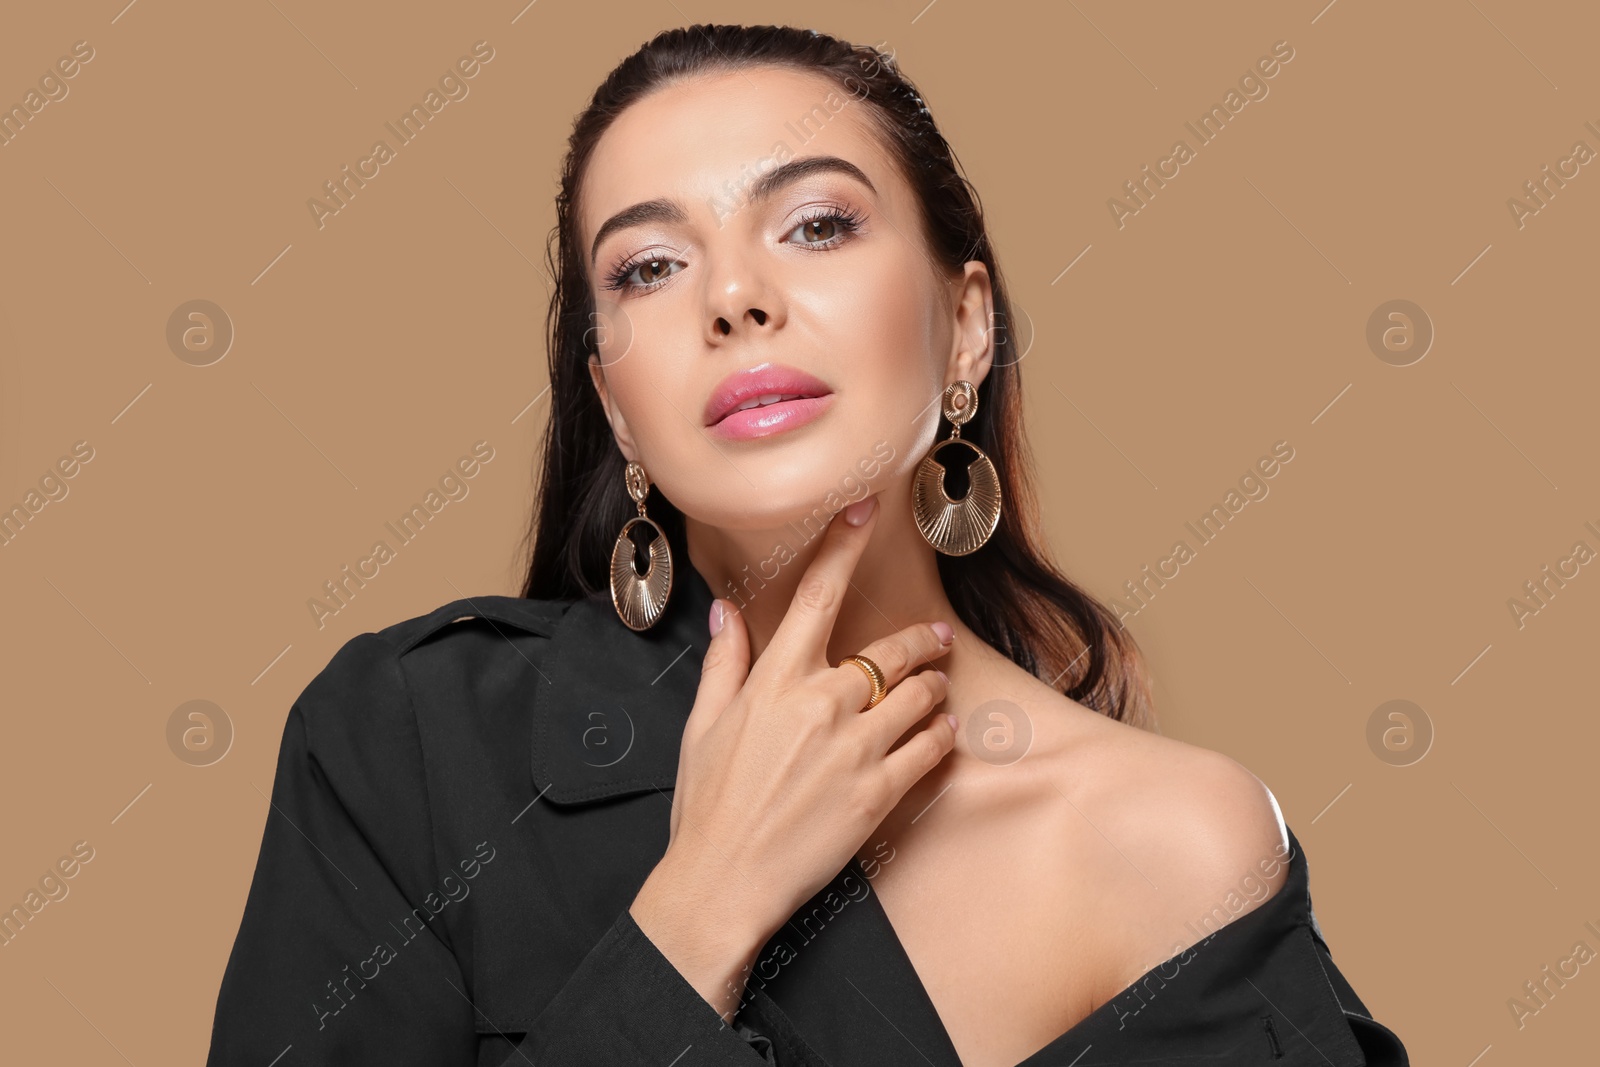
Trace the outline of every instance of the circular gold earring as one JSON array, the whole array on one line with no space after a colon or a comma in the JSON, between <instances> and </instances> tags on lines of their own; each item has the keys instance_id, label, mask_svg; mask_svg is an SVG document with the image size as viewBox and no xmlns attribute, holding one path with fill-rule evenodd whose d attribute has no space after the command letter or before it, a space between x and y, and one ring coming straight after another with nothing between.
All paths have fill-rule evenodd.
<instances>
[{"instance_id":1,"label":"circular gold earring","mask_svg":"<svg viewBox=\"0 0 1600 1067\"><path fill-rule=\"evenodd\" d=\"M988 540L997 526L1002 507L1001 483L993 463L980 448L968 441L960 442L977 453L967 468L969 489L960 500L951 499L944 487L946 467L935 458L939 452L960 439L961 427L977 413L977 392L971 381L959 380L946 387L943 396L943 416L953 424L951 437L934 445L920 463L913 481L913 512L918 527L925 539L940 553L961 556L974 552Z\"/></svg>"},{"instance_id":2,"label":"circular gold earring","mask_svg":"<svg viewBox=\"0 0 1600 1067\"><path fill-rule=\"evenodd\" d=\"M646 515L645 501L648 495L650 483L643 465L629 460L624 474L627 491L637 505L638 515L626 521L615 542L611 559L610 580L613 604L620 619L632 630L643 631L652 626L663 614L673 584L673 561L667 536L660 526ZM636 547L630 535L633 527L640 523L647 524L655 531L648 548L649 566L644 576L638 573L635 561Z\"/></svg>"}]
</instances>

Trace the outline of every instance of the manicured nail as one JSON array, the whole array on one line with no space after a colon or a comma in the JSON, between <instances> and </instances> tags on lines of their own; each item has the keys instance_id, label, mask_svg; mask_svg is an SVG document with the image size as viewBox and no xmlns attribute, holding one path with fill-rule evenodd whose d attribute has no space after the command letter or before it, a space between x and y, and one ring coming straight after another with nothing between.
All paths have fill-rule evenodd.
<instances>
[{"instance_id":1,"label":"manicured nail","mask_svg":"<svg viewBox=\"0 0 1600 1067\"><path fill-rule=\"evenodd\" d=\"M932 628L938 636L942 645L948 645L952 643L954 638L954 633L953 629L949 624L942 621L931 623Z\"/></svg>"},{"instance_id":2,"label":"manicured nail","mask_svg":"<svg viewBox=\"0 0 1600 1067\"><path fill-rule=\"evenodd\" d=\"M714 600L710 610L709 625L710 634L714 637L718 634L723 624L723 608L720 600Z\"/></svg>"},{"instance_id":3,"label":"manicured nail","mask_svg":"<svg viewBox=\"0 0 1600 1067\"><path fill-rule=\"evenodd\" d=\"M864 524L871 514L876 500L875 496L870 496L848 506L844 512L845 521L852 526L859 526Z\"/></svg>"},{"instance_id":4,"label":"manicured nail","mask_svg":"<svg viewBox=\"0 0 1600 1067\"><path fill-rule=\"evenodd\" d=\"M936 671L944 681L948 684L949 680L947 675L941 670L936 669Z\"/></svg>"},{"instance_id":5,"label":"manicured nail","mask_svg":"<svg viewBox=\"0 0 1600 1067\"><path fill-rule=\"evenodd\" d=\"M958 718L953 714L947 714L945 717L953 732L957 731L958 727Z\"/></svg>"}]
</instances>

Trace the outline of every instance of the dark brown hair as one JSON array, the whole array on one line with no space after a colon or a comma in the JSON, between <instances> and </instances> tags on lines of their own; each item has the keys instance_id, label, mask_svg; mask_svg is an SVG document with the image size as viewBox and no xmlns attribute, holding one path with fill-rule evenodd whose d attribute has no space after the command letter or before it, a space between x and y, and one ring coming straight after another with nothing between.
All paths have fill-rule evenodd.
<instances>
[{"instance_id":1,"label":"dark brown hair","mask_svg":"<svg viewBox=\"0 0 1600 1067\"><path fill-rule=\"evenodd\" d=\"M915 87L899 70L892 55L813 31L783 26L698 25L664 30L616 66L573 122L547 255L555 283L547 318L551 402L534 513L523 549L531 558L522 597L578 600L609 588L609 556L621 525L637 511L624 489L623 458L587 372L594 304L580 243L578 200L586 166L600 137L623 110L641 97L683 78L763 66L779 66L818 74L860 101L919 204L921 234L935 263L957 275L966 261L981 260L990 274L996 327L1012 322L1007 293L986 231L980 203ZM1111 611L1060 573L1048 558L1038 521L1025 434L1016 338L1010 329L992 328L993 362L979 389L979 414L962 434L991 457L1001 480L1004 506L999 525L984 546L968 556L938 555L938 569L948 598L966 625L1019 665L1067 696L1114 719L1149 728L1155 725L1149 689L1137 644ZM666 531L675 559L687 560L682 514L656 492L648 502L649 514Z\"/></svg>"}]
</instances>

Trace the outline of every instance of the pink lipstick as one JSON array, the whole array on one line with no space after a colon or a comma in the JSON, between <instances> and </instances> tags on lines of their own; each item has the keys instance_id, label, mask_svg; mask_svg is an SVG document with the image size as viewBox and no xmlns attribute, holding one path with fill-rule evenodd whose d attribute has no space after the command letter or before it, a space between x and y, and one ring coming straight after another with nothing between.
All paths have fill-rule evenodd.
<instances>
[{"instance_id":1,"label":"pink lipstick","mask_svg":"<svg viewBox=\"0 0 1600 1067\"><path fill-rule=\"evenodd\" d=\"M789 367L767 363L728 375L712 392L703 412L705 424L712 433L728 439L754 439L769 436L802 426L821 415L831 405L834 395L828 385L813 376Z\"/></svg>"}]
</instances>

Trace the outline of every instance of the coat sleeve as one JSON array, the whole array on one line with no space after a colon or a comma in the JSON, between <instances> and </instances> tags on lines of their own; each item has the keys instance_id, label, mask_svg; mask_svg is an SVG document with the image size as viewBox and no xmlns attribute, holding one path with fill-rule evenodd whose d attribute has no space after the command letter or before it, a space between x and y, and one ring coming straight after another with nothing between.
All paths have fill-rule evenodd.
<instances>
[{"instance_id":1,"label":"coat sleeve","mask_svg":"<svg viewBox=\"0 0 1600 1067\"><path fill-rule=\"evenodd\" d=\"M541 1067L586 1067L594 1063L730 1067L826 1067L780 1019L774 1038L742 1021L731 1029L623 911L525 1035L479 1037L478 1015L442 919L438 890L445 872L436 865L420 738L396 652L384 636L368 633L348 641L294 702L283 730L257 864L217 997L207 1066L458 1067L531 1059Z\"/></svg>"},{"instance_id":2,"label":"coat sleeve","mask_svg":"<svg viewBox=\"0 0 1600 1067\"><path fill-rule=\"evenodd\" d=\"M217 998L207 1067L406 1064L468 1067L477 1061L473 1011L458 964L418 887L436 886L419 747L392 646L381 636L365 633L348 641L294 702L284 726L257 864ZM354 731L366 738L362 751L353 753L339 740Z\"/></svg>"},{"instance_id":3,"label":"coat sleeve","mask_svg":"<svg viewBox=\"0 0 1600 1067\"><path fill-rule=\"evenodd\" d=\"M540 1067L576 1067L593 1064L620 1064L733 1067L826 1067L828 1063L810 1048L771 1001L759 992L730 1027L666 958L624 909L536 1020L533 1029L523 1037L517 1049ZM515 1056L506 1063L525 1063Z\"/></svg>"}]
</instances>

